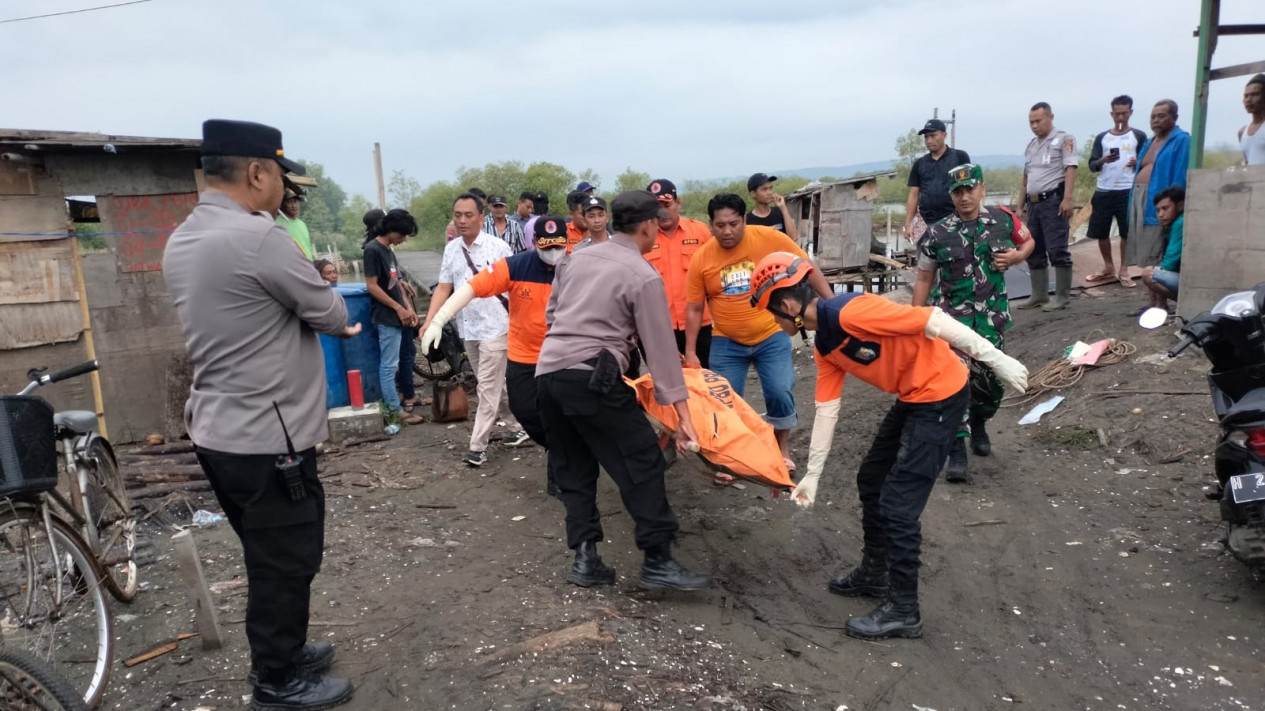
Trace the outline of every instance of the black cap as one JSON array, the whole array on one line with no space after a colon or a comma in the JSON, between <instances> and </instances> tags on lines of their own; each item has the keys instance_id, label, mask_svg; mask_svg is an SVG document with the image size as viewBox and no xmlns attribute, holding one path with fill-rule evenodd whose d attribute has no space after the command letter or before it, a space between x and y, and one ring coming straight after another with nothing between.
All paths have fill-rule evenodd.
<instances>
[{"instance_id":1,"label":"black cap","mask_svg":"<svg viewBox=\"0 0 1265 711\"><path fill-rule=\"evenodd\" d=\"M647 188L647 191L657 198L674 197L678 197L678 192L676 186L672 181L665 179L658 179L651 182Z\"/></svg>"},{"instance_id":2,"label":"black cap","mask_svg":"<svg viewBox=\"0 0 1265 711\"><path fill-rule=\"evenodd\" d=\"M946 132L947 128L946 124L941 120L933 118L927 121L923 128L918 133L918 135L924 135L931 132Z\"/></svg>"},{"instance_id":3,"label":"black cap","mask_svg":"<svg viewBox=\"0 0 1265 711\"><path fill-rule=\"evenodd\" d=\"M276 128L252 122L217 119L213 119L203 122L203 138L201 148L201 156L226 156L264 158L274 159L287 172L302 176L307 174L303 166L284 157L281 132Z\"/></svg>"},{"instance_id":4,"label":"black cap","mask_svg":"<svg viewBox=\"0 0 1265 711\"><path fill-rule=\"evenodd\" d=\"M587 198L587 199L583 204L583 211L587 212L592 209L599 208L604 210L608 207L606 202L603 198L596 196Z\"/></svg>"},{"instance_id":5,"label":"black cap","mask_svg":"<svg viewBox=\"0 0 1265 711\"><path fill-rule=\"evenodd\" d=\"M750 193L763 185L776 181L778 177L769 175L762 173L755 173L747 180L747 188Z\"/></svg>"},{"instance_id":6,"label":"black cap","mask_svg":"<svg viewBox=\"0 0 1265 711\"><path fill-rule=\"evenodd\" d=\"M504 206L508 204L504 196L498 195L492 195L488 200L488 205L499 205Z\"/></svg>"},{"instance_id":7,"label":"black cap","mask_svg":"<svg viewBox=\"0 0 1265 711\"><path fill-rule=\"evenodd\" d=\"M533 239L536 243L538 248L542 246L558 246L565 247L567 242L567 229L566 218L554 215L539 216L533 227Z\"/></svg>"},{"instance_id":8,"label":"black cap","mask_svg":"<svg viewBox=\"0 0 1265 711\"><path fill-rule=\"evenodd\" d=\"M620 194L612 201L611 205L614 221L617 225L631 225L653 219L664 219L669 216L667 211L663 209L655 195L648 191L629 191ZM668 181L655 181L661 183Z\"/></svg>"}]
</instances>

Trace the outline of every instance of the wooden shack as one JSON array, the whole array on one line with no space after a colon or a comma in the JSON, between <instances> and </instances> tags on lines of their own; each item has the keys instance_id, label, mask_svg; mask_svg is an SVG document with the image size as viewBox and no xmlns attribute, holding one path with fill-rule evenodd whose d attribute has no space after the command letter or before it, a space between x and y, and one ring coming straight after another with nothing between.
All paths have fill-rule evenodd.
<instances>
[{"instance_id":1,"label":"wooden shack","mask_svg":"<svg viewBox=\"0 0 1265 711\"><path fill-rule=\"evenodd\" d=\"M823 272L828 275L867 267L870 263L873 203L879 194L878 179L895 176L895 171L824 183L812 183L786 197L788 209L797 226L801 246L812 255Z\"/></svg>"}]
</instances>

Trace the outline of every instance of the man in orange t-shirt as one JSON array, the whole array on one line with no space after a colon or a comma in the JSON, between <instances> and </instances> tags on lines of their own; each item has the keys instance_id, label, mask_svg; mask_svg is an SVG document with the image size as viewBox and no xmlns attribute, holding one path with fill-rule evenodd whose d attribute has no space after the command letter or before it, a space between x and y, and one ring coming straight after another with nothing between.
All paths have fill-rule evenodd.
<instances>
[{"instance_id":1,"label":"man in orange t-shirt","mask_svg":"<svg viewBox=\"0 0 1265 711\"><path fill-rule=\"evenodd\" d=\"M507 301L509 327L507 340L508 358L505 375L509 408L531 439L548 449L546 432L537 407L535 370L546 332L546 308L551 296L555 265L566 256L566 225L561 216L543 216L538 219L534 233L534 248L497 261L475 275L442 302L423 335L421 346L423 353L438 345L444 325L474 298L498 297ZM552 469L547 472L547 491L553 497L558 493Z\"/></svg>"},{"instance_id":2,"label":"man in orange t-shirt","mask_svg":"<svg viewBox=\"0 0 1265 711\"><path fill-rule=\"evenodd\" d=\"M803 508L812 506L823 467L831 449L845 378L848 374L899 397L882 421L870 449L860 465L856 480L862 510L863 552L859 567L829 580L829 591L841 595L883 597L885 602L869 614L848 620L845 631L851 636L867 639L922 636L922 623L918 603L921 533L919 520L969 403L968 369L953 349L989 366L1003 383L1023 394L1028 374L1024 366L938 308L899 305L878 295L847 293L821 300L806 283L816 271L807 260L786 251L766 256L753 271L751 305L775 317L782 330L815 330L814 359L817 366L816 405L807 472L792 493L792 499Z\"/></svg>"},{"instance_id":3,"label":"man in orange t-shirt","mask_svg":"<svg viewBox=\"0 0 1265 711\"><path fill-rule=\"evenodd\" d=\"M685 354L686 313L687 305L686 291L688 271L695 253L712 238L707 224L680 215L680 202L676 186L670 180L660 179L651 182L647 188L656 198L669 215L659 220L659 231L655 244L645 257L663 278L679 353ZM695 347L699 363L705 368L709 367L712 323L709 313L704 309Z\"/></svg>"},{"instance_id":4,"label":"man in orange t-shirt","mask_svg":"<svg viewBox=\"0 0 1265 711\"><path fill-rule=\"evenodd\" d=\"M577 244L584 240L588 232L588 226L584 214L585 205L591 196L586 193L578 191L572 191L566 197L569 214L569 221L566 228L567 245L565 250L569 256Z\"/></svg>"},{"instance_id":5,"label":"man in orange t-shirt","mask_svg":"<svg viewBox=\"0 0 1265 711\"><path fill-rule=\"evenodd\" d=\"M715 195L707 206L713 238L695 253L687 273L685 359L687 364L702 365L697 353L698 338L706 308L710 309L713 325L709 368L726 378L736 393L742 397L748 371L753 364L760 378L766 410L765 419L773 426L777 440L790 469L795 467L789 456L789 433L797 423L793 394L794 376L791 338L781 330L767 311L753 307L750 301L752 276L759 261L772 252L791 252L807 260L807 255L788 236L770 227L745 225L746 202L736 194ZM808 279L813 289L823 298L831 295L831 287L816 269Z\"/></svg>"}]
</instances>

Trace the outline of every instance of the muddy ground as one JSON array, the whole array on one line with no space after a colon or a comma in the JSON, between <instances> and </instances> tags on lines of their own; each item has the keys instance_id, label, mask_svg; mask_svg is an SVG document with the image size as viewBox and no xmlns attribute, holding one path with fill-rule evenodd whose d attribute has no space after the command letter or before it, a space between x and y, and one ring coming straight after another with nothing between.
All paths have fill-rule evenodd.
<instances>
[{"instance_id":1,"label":"muddy ground","mask_svg":"<svg viewBox=\"0 0 1265 711\"><path fill-rule=\"evenodd\" d=\"M1159 355L1174 342L1173 327L1142 333L1127 315L1144 297L1114 285L1080 295L1070 310L1054 315L1018 312L1009 350L1036 371L1074 341L1103 334L1131 341L1139 350L1125 363L1088 372L1040 425L1018 428L1022 408L1005 408L993 426L994 457L973 459L973 485L937 484L924 518L923 639L868 643L844 637L846 618L869 611L873 601L832 596L824 585L830 575L856 562L861 536L853 473L892 398L852 380L846 388L842 422L815 509L805 511L757 486L720 489L685 459L669 470L669 495L682 523L678 552L683 562L715 572L717 587L699 594L646 593L634 587L640 559L614 487L605 478L600 492L607 537L601 552L621 573L615 588L586 590L567 585L561 505L543 495L543 450L493 447L482 471L461 464L469 425L412 426L392 440L321 458L329 511L325 566L314 587L312 637L336 643L336 672L356 680L355 709L855 709L1250 709L1265 705L1262 651L1265 593L1248 572L1221 550L1217 506L1205 500L1215 431L1198 351L1169 364ZM225 650L205 653L193 639L174 652L127 670L117 664L103 709L236 709L247 694L241 550L224 524L195 533L228 637ZM131 606L115 605L118 661L195 628L165 530L150 521L148 532L158 554L143 570L144 590ZM797 353L802 423L793 442L798 460L807 458L813 382L812 361ZM1130 389L1184 394L1119 394ZM208 495L193 503L215 508Z\"/></svg>"}]
</instances>

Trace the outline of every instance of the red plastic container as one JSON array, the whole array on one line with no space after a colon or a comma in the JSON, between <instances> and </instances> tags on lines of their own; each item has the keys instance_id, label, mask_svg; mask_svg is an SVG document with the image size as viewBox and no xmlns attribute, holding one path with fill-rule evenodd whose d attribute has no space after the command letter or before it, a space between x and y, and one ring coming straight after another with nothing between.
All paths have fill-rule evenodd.
<instances>
[{"instance_id":1,"label":"red plastic container","mask_svg":"<svg viewBox=\"0 0 1265 711\"><path fill-rule=\"evenodd\" d=\"M364 405L364 399L361 378L361 374L359 370L348 370L347 374L349 397L351 406L356 409L361 409Z\"/></svg>"}]
</instances>

